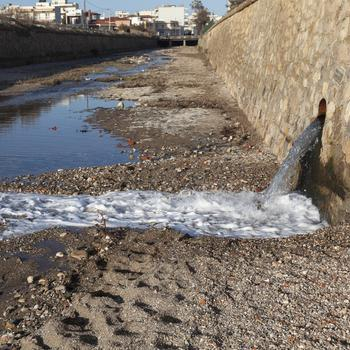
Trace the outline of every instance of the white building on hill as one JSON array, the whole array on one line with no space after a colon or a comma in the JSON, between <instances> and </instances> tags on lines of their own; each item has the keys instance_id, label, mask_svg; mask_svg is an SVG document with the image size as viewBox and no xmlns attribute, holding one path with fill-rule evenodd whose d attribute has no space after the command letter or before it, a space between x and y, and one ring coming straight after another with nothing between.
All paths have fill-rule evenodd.
<instances>
[{"instance_id":1,"label":"white building on hill","mask_svg":"<svg viewBox=\"0 0 350 350\"><path fill-rule=\"evenodd\" d=\"M50 23L74 25L82 23L82 11L77 3L69 3L68 0L52 0L51 2L47 2L44 0L40 0L33 6L27 6L9 5L5 6L0 9L0 14L2 14L16 19L25 20L42 23Z\"/></svg>"}]
</instances>

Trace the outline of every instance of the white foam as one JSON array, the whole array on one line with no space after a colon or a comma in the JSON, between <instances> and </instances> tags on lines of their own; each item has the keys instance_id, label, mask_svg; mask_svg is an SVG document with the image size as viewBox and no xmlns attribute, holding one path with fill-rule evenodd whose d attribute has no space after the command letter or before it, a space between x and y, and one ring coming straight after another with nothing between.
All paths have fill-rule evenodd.
<instances>
[{"instance_id":1,"label":"white foam","mask_svg":"<svg viewBox=\"0 0 350 350\"><path fill-rule=\"evenodd\" d=\"M265 201L262 195L249 192L232 193L216 192L212 193L200 192L183 192L179 194L171 194L155 192L147 192L131 191L129 192L112 192L98 197L88 196L49 196L29 194L0 193L0 222L6 219L6 227L0 234L0 238L23 235L56 226L75 227L86 227L101 223L105 217L108 227L120 227L145 228L152 225L158 227L169 227L190 235L212 235L226 237L255 238L285 237L292 235L309 233L325 226L325 222L321 220L318 210L309 199L299 194L292 194L273 196Z\"/></svg>"}]
</instances>

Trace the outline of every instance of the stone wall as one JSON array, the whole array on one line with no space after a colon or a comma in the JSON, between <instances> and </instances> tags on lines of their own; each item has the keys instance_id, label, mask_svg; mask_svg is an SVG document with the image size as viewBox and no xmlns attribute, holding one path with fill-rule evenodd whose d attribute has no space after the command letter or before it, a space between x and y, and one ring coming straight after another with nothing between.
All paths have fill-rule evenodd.
<instances>
[{"instance_id":1,"label":"stone wall","mask_svg":"<svg viewBox=\"0 0 350 350\"><path fill-rule=\"evenodd\" d=\"M327 103L327 115L323 133L320 160L314 170L312 191L315 199L331 221L336 222L349 218L350 202L350 9L348 1L342 0L257 0L250 0L231 13L205 35L200 42L201 49L205 52L211 63L226 82L242 108L270 148L281 160L286 154L296 137L318 116L320 100L325 99Z\"/></svg>"},{"instance_id":2,"label":"stone wall","mask_svg":"<svg viewBox=\"0 0 350 350\"><path fill-rule=\"evenodd\" d=\"M108 34L79 31L62 31L37 27L33 26L29 27L9 25L0 25L0 66L12 66L17 65L83 57L101 54L144 49L156 47L157 43L156 39L144 36L140 36L129 34Z\"/></svg>"}]
</instances>

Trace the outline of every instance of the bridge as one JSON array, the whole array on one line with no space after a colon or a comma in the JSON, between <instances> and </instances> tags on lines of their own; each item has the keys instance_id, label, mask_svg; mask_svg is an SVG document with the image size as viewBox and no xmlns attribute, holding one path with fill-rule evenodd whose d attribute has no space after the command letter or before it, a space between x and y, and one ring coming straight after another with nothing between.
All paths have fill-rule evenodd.
<instances>
[{"instance_id":1,"label":"bridge","mask_svg":"<svg viewBox=\"0 0 350 350\"><path fill-rule=\"evenodd\" d=\"M183 46L198 46L199 36L187 35L183 35L185 36L159 36L158 39L158 45L162 47Z\"/></svg>"}]
</instances>

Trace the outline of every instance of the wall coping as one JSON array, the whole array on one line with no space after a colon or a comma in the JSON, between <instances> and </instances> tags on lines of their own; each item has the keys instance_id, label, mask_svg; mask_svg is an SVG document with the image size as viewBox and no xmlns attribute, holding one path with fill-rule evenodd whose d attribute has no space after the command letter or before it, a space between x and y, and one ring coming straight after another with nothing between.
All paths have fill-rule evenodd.
<instances>
[{"instance_id":1,"label":"wall coping","mask_svg":"<svg viewBox=\"0 0 350 350\"><path fill-rule=\"evenodd\" d=\"M0 20L0 31L23 33L28 35L32 32L43 33L51 33L59 35L76 35L104 37L115 38L129 38L127 37L150 39L154 40L155 36L148 35L142 32L136 33L113 32L93 31L86 30L78 28L69 28L51 27L43 25L25 24L15 20L11 21L4 21Z\"/></svg>"},{"instance_id":2,"label":"wall coping","mask_svg":"<svg viewBox=\"0 0 350 350\"><path fill-rule=\"evenodd\" d=\"M231 10L221 19L210 28L206 34L210 32L212 30L217 26L229 19L238 13L243 11L244 10L248 7L252 5L259 0L246 0L246 1L242 3L238 6Z\"/></svg>"}]
</instances>

